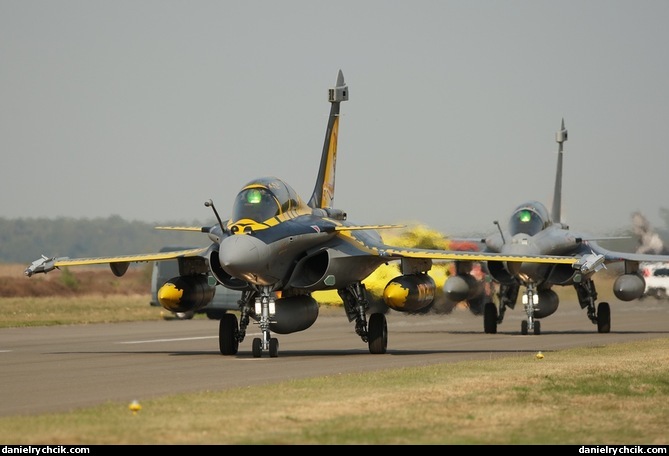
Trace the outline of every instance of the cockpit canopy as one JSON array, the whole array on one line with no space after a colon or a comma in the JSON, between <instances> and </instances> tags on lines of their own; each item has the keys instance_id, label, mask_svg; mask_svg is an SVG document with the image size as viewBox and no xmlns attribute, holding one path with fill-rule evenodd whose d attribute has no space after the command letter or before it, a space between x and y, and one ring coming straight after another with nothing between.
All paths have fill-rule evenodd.
<instances>
[{"instance_id":1,"label":"cockpit canopy","mask_svg":"<svg viewBox=\"0 0 669 456\"><path fill-rule=\"evenodd\" d=\"M509 230L512 235L523 233L532 236L546 228L551 222L549 213L545 206L538 202L534 201L519 206L514 210L509 223Z\"/></svg>"},{"instance_id":2,"label":"cockpit canopy","mask_svg":"<svg viewBox=\"0 0 669 456\"><path fill-rule=\"evenodd\" d=\"M295 191L287 184L281 180L273 177L268 177L255 180L248 183L244 186L237 196L233 205L232 216L232 221L237 222L244 219L249 219L254 221L260 223L289 211L297 210L306 206Z\"/></svg>"}]
</instances>

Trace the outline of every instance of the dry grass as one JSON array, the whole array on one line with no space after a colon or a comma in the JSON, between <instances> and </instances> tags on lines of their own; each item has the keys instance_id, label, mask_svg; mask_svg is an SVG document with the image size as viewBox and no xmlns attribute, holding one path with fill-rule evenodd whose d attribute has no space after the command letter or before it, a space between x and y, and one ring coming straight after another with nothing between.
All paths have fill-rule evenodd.
<instances>
[{"instance_id":1,"label":"dry grass","mask_svg":"<svg viewBox=\"0 0 669 456\"><path fill-rule=\"evenodd\" d=\"M0 264L0 327L45 326L65 324L107 323L111 322L149 320L161 318L161 309L150 305L150 280L151 268L146 266L132 268L121 278L115 277L108 267L86 267L78 268L74 271L65 270L42 274L28 278L23 275L25 265L7 264Z\"/></svg>"},{"instance_id":2,"label":"dry grass","mask_svg":"<svg viewBox=\"0 0 669 456\"><path fill-rule=\"evenodd\" d=\"M79 324L104 323L155 320L163 318L166 312L160 307L150 306L150 294L135 294L131 295L115 294L104 295L88 294L83 296L69 297L65 296L47 297L16 297L0 299L0 328L13 327L44 326Z\"/></svg>"},{"instance_id":3,"label":"dry grass","mask_svg":"<svg viewBox=\"0 0 669 456\"><path fill-rule=\"evenodd\" d=\"M144 264L130 268L123 277L116 277L107 266L95 267L79 267L72 269L66 268L45 274L39 274L29 278L24 275L25 265L9 264L0 264L0 297L31 297L78 296L90 294L103 295L117 295L150 294L151 264Z\"/></svg>"}]
</instances>

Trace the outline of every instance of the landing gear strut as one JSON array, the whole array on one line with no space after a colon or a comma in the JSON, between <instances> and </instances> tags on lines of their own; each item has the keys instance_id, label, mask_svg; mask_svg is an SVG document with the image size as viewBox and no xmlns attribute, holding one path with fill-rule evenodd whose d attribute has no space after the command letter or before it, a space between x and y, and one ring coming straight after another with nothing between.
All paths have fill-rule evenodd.
<instances>
[{"instance_id":1,"label":"landing gear strut","mask_svg":"<svg viewBox=\"0 0 669 456\"><path fill-rule=\"evenodd\" d=\"M540 335L541 330L540 327L540 321L536 320L534 313L539 302L539 295L536 291L534 283L530 283L526 286L526 290L522 296L522 300L527 317L527 320L523 320L521 323L521 334L526 335L531 329L535 335Z\"/></svg>"},{"instance_id":2,"label":"landing gear strut","mask_svg":"<svg viewBox=\"0 0 669 456\"><path fill-rule=\"evenodd\" d=\"M271 293L269 287L261 287L260 294L255 297L255 313L258 318L258 323L263 337L258 338L254 338L252 345L252 352L254 357L259 358L264 350L268 351L270 357L278 357L278 339L271 337L270 326L275 316L275 298Z\"/></svg>"},{"instance_id":3,"label":"landing gear strut","mask_svg":"<svg viewBox=\"0 0 669 456\"><path fill-rule=\"evenodd\" d=\"M386 316L382 313L372 313L367 324L366 312L369 307L364 284L357 282L337 291L342 299L349 321L356 320L355 331L360 336L363 341L368 343L370 353L375 354L386 354L388 334Z\"/></svg>"},{"instance_id":4,"label":"landing gear strut","mask_svg":"<svg viewBox=\"0 0 669 456\"><path fill-rule=\"evenodd\" d=\"M257 358L262 356L263 351L267 351L270 357L278 357L279 342L277 338L271 337L270 326L275 315L275 299L269 287L261 287L260 291L243 291L241 298L238 302L241 314L239 324L235 315L226 313L222 317L219 324L219 348L222 355L233 355L237 353L239 344L244 340L250 319L252 301L254 306L253 310L258 319L262 337L256 337L252 342L252 355Z\"/></svg>"},{"instance_id":5,"label":"landing gear strut","mask_svg":"<svg viewBox=\"0 0 669 456\"><path fill-rule=\"evenodd\" d=\"M484 317L484 332L488 334L497 334L497 325L502 323L506 309L509 308L514 309L520 287L516 282L511 284L500 284L499 291L497 295L499 299L499 314L497 308L493 302L487 302L484 307L483 311Z\"/></svg>"},{"instance_id":6,"label":"landing gear strut","mask_svg":"<svg viewBox=\"0 0 669 456\"><path fill-rule=\"evenodd\" d=\"M598 331L600 333L609 333L611 328L610 313L610 305L606 302L600 302L596 309L595 304L597 297L597 293L593 279L587 279L579 283L574 283L574 287L576 291L581 308L587 308L587 314L592 323L597 325Z\"/></svg>"}]
</instances>

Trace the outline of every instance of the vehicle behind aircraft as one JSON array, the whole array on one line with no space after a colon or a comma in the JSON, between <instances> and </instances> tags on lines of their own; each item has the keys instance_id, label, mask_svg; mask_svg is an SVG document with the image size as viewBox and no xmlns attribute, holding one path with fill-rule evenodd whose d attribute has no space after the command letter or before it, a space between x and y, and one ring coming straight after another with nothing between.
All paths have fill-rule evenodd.
<instances>
[{"instance_id":1,"label":"vehicle behind aircraft","mask_svg":"<svg viewBox=\"0 0 669 456\"><path fill-rule=\"evenodd\" d=\"M669 299L669 263L659 263L655 264L644 264L640 267L645 280L645 288L642 298L653 298L667 300Z\"/></svg>"}]
</instances>

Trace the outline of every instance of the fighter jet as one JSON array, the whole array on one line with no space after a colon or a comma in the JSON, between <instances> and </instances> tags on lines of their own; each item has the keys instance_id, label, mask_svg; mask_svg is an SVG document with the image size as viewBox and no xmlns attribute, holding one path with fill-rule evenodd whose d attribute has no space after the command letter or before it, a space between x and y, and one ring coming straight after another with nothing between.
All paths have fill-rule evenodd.
<instances>
[{"instance_id":1,"label":"fighter jet","mask_svg":"<svg viewBox=\"0 0 669 456\"><path fill-rule=\"evenodd\" d=\"M541 331L540 320L553 314L558 309L559 299L552 286L574 286L581 308L587 310L587 316L597 327L599 333L609 333L611 328L610 304L605 302L596 303L598 297L592 275L614 262L623 262L622 273L614 280L613 289L615 296L622 301L630 301L642 297L645 288L644 279L639 269L639 262L665 262L669 260L669 256L610 251L598 245L597 241L615 238L597 237L575 231L561 221L561 206L563 159L563 146L569 137L562 118L561 128L556 134L556 140L559 146L552 210L550 214L545 205L537 201L527 201L517 206L510 216L507 230L502 230L496 220L498 232L481 240L483 252L511 255L552 255L575 258L576 265L508 262L493 260L487 261L487 268L494 281L498 284L497 298L499 308L492 302L484 303L483 311L484 333L497 333L497 326L502 322L507 308L515 308L520 288L524 289L521 298L526 317L521 324L521 333L525 335L531 332L538 336ZM456 261L456 274L449 278L444 285L444 292L447 299L454 302L474 298L478 288L473 286L474 281L467 272L467 262Z\"/></svg>"},{"instance_id":2,"label":"fighter jet","mask_svg":"<svg viewBox=\"0 0 669 456\"><path fill-rule=\"evenodd\" d=\"M348 221L346 212L333 206L335 190L335 174L341 103L349 99L349 89L340 70L334 87L328 91L328 100L331 106L319 168L312 196L305 202L286 181L275 177L263 177L249 181L233 199L229 218L222 220L212 200L203 203L213 211L218 223L207 227L161 227L157 228L202 232L212 241L208 247L164 252L92 258L41 257L24 270L27 276L51 271L56 268L108 263L116 276L123 276L131 262L160 261L178 259L179 275L166 282L158 291L158 300L163 307L172 312L191 312L202 308L212 301L217 284L241 292L238 312L226 312L219 321L219 348L222 355L236 355L251 321L258 325L261 335L252 340L252 356L260 358L265 351L272 357L278 357L279 341L272 333L289 334L310 328L319 315L319 304L311 293L324 290L337 290L350 323L355 321L355 332L368 346L371 354L386 354L388 339L387 319L384 312L371 312L364 281L376 269L392 261L401 262L401 274L388 282L383 292L383 300L389 308L402 312L414 312L431 305L435 294L435 283L428 273L434 261L471 261L538 262L563 265L568 268L577 261L573 258L538 255L518 255L396 247L384 244L378 230L397 227L393 225L360 225Z\"/></svg>"}]
</instances>

